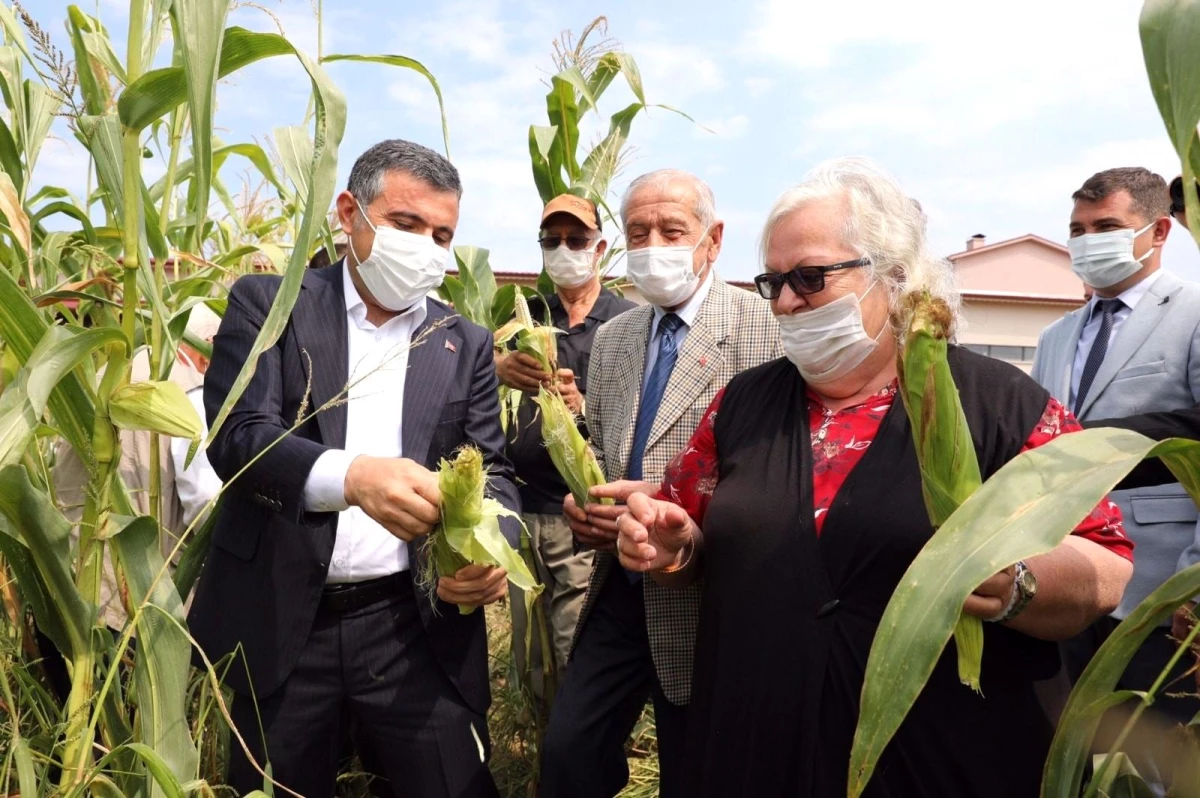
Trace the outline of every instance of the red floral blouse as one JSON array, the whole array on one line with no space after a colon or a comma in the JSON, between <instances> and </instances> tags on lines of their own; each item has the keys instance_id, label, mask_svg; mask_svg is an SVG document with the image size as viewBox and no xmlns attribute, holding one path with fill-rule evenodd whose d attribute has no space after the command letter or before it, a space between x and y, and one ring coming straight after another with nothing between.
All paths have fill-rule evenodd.
<instances>
[{"instance_id":1,"label":"red floral blouse","mask_svg":"<svg viewBox=\"0 0 1200 798\"><path fill-rule=\"evenodd\" d=\"M813 477L813 496L816 530L820 534L825 516L842 484L871 444L895 399L898 383L893 383L860 404L834 412L826 408L811 390L807 395L812 447ZM683 507L697 524L701 524L717 482L718 462L714 432L714 420L723 396L723 390L713 400L688 445L666 470L659 497ZM1132 561L1134 543L1124 534L1121 511L1113 502L1105 498L1073 532ZM1038 447L1060 435L1083 429L1077 420L1056 400L1051 398L1040 421L1024 445L1022 452Z\"/></svg>"}]
</instances>

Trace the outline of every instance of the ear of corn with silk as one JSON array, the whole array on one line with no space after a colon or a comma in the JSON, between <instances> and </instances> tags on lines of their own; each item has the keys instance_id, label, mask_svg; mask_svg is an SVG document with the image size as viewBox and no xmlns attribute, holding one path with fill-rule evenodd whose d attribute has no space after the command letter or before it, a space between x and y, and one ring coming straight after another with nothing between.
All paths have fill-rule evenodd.
<instances>
[{"instance_id":1,"label":"ear of corn with silk","mask_svg":"<svg viewBox=\"0 0 1200 798\"><path fill-rule=\"evenodd\" d=\"M459 450L452 460L441 459L438 472L441 497L441 518L437 528L428 537L424 547L427 557L418 580L419 584L429 590L432 598L439 577L452 575L469 564L498 566L504 568L511 583L525 592L527 603L540 592L541 587L518 552L512 548L502 534L499 521L501 517L519 518L517 514L505 508L497 500L484 496L487 478L481 452L472 445ZM474 608L460 607L460 613L469 614Z\"/></svg>"}]
</instances>

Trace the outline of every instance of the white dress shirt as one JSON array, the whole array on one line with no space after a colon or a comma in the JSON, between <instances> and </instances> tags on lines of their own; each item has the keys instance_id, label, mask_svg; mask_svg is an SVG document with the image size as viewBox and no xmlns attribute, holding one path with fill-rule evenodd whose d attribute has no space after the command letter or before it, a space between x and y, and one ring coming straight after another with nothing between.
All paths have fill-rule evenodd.
<instances>
[{"instance_id":1,"label":"white dress shirt","mask_svg":"<svg viewBox=\"0 0 1200 798\"><path fill-rule=\"evenodd\" d=\"M316 460L304 487L304 505L308 511L338 513L334 548L326 583L358 582L394 574L409 567L407 546L357 507L349 507L345 497L345 478L351 462L359 455L398 458L402 456L402 409L409 349L413 334L427 316L426 300L377 327L367 320L367 308L352 281L347 264L342 265L347 318L349 383L345 448L327 451Z\"/></svg>"},{"instance_id":2,"label":"white dress shirt","mask_svg":"<svg viewBox=\"0 0 1200 798\"><path fill-rule=\"evenodd\" d=\"M1094 313L1097 303L1102 298L1094 294L1087 306L1088 319L1081 332L1072 368L1069 403L1070 407L1074 408L1082 375L1087 359L1102 323L1102 314ZM1111 352L1115 343L1121 326L1159 278L1163 272L1158 270L1116 297L1124 303L1113 313L1112 326L1106 352Z\"/></svg>"},{"instance_id":3,"label":"white dress shirt","mask_svg":"<svg viewBox=\"0 0 1200 798\"><path fill-rule=\"evenodd\" d=\"M186 456L192 441L186 439L172 437L169 447L175 473L175 489L183 510L183 521L185 528L193 522L205 507L221 490L222 482L211 466L204 449L199 448L190 465L185 468ZM202 423L206 417L203 401L203 387L197 387L185 394L198 413ZM206 437L207 429L202 429L202 437Z\"/></svg>"},{"instance_id":4,"label":"white dress shirt","mask_svg":"<svg viewBox=\"0 0 1200 798\"><path fill-rule=\"evenodd\" d=\"M684 305L673 312L683 323L674 335L677 352L681 352L686 338L711 287L713 276L711 268L702 284ZM669 312L655 305L644 371L642 388L644 392L657 359L659 343L658 337L660 321Z\"/></svg>"}]
</instances>

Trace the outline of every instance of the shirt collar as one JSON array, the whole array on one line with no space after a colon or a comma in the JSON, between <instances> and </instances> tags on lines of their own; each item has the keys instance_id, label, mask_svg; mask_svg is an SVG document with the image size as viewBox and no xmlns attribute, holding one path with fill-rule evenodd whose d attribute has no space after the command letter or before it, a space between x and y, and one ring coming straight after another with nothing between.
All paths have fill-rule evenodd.
<instances>
[{"instance_id":1,"label":"shirt collar","mask_svg":"<svg viewBox=\"0 0 1200 798\"><path fill-rule=\"evenodd\" d=\"M684 305L673 312L689 329L693 326L700 309L708 295L713 281L713 272L710 268L705 280L692 296ZM652 339L657 333L659 323L668 311L658 306L653 306L654 316L651 334Z\"/></svg>"},{"instance_id":2,"label":"shirt collar","mask_svg":"<svg viewBox=\"0 0 1200 798\"><path fill-rule=\"evenodd\" d=\"M1141 281L1120 294L1115 298L1120 299L1124 306L1133 310L1149 291L1153 284L1162 276L1163 272L1160 268ZM1088 318L1090 319L1100 299L1099 295L1094 295L1089 303Z\"/></svg>"},{"instance_id":3,"label":"shirt collar","mask_svg":"<svg viewBox=\"0 0 1200 798\"><path fill-rule=\"evenodd\" d=\"M347 318L359 326L366 326L367 307L351 277L347 259L343 259L342 266L343 289ZM404 318L410 319L414 330L427 318L427 299L422 299L389 321Z\"/></svg>"}]
</instances>

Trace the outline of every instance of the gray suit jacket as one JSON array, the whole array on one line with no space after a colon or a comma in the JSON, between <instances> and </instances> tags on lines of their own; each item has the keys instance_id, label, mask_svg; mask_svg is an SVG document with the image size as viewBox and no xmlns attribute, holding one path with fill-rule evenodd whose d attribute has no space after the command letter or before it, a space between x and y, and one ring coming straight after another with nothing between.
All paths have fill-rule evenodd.
<instances>
[{"instance_id":1,"label":"gray suit jacket","mask_svg":"<svg viewBox=\"0 0 1200 798\"><path fill-rule=\"evenodd\" d=\"M1121 326L1081 407L1080 420L1112 418L1191 407L1200 401L1200 285L1183 281L1169 273L1163 273ZM1200 531L1197 506L1178 483L1111 493L1111 497L1122 510L1126 531L1136 545L1134 575L1114 616L1122 618L1174 573L1200 561ZM1032 371L1032 377L1064 405L1068 404L1074 358L1090 304L1053 323L1040 336Z\"/></svg>"},{"instance_id":2,"label":"gray suit jacket","mask_svg":"<svg viewBox=\"0 0 1200 798\"><path fill-rule=\"evenodd\" d=\"M778 329L767 302L754 294L732 287L714 275L712 286L684 342L654 422L643 458L644 479L659 482L668 464L684 449L714 397L734 375L782 355ZM653 311L651 306L638 306L610 320L597 332L591 356L586 414L592 446L609 482L625 478L642 384ZM700 584L681 589L667 589L650 579L644 579L645 607L651 654L665 695L675 704L688 704L696 626L699 618ZM611 553L597 555L575 637L583 631L587 615L616 560Z\"/></svg>"}]
</instances>

